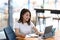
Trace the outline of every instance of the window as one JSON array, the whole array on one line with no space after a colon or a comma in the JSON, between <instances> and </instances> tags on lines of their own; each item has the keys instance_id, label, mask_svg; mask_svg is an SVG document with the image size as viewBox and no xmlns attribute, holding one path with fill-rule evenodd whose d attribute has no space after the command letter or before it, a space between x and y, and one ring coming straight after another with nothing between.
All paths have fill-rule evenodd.
<instances>
[{"instance_id":1,"label":"window","mask_svg":"<svg viewBox=\"0 0 60 40\"><path fill-rule=\"evenodd\" d=\"M4 0L2 1L0 0L0 30L1 30L6 27L7 27L8 23L8 0Z\"/></svg>"}]
</instances>

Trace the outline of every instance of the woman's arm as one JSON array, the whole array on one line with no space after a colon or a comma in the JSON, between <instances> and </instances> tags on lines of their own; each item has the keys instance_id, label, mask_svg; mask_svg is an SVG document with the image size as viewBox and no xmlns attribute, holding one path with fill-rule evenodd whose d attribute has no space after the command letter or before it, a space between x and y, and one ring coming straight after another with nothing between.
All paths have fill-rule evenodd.
<instances>
[{"instance_id":1,"label":"woman's arm","mask_svg":"<svg viewBox=\"0 0 60 40\"><path fill-rule=\"evenodd\" d=\"M24 34L20 34L19 28L18 30L16 27L15 32L16 36L19 37L25 38L25 35Z\"/></svg>"},{"instance_id":2,"label":"woman's arm","mask_svg":"<svg viewBox=\"0 0 60 40\"><path fill-rule=\"evenodd\" d=\"M36 27L33 27L33 29L37 35L41 34L37 29Z\"/></svg>"}]
</instances>

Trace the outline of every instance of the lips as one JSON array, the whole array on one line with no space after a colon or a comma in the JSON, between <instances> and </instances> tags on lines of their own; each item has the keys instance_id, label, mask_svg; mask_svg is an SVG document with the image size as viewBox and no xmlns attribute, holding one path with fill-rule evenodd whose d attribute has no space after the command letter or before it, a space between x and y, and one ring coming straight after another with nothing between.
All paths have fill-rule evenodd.
<instances>
[{"instance_id":1,"label":"lips","mask_svg":"<svg viewBox=\"0 0 60 40\"><path fill-rule=\"evenodd\" d=\"M28 19L30 18L25 18Z\"/></svg>"}]
</instances>

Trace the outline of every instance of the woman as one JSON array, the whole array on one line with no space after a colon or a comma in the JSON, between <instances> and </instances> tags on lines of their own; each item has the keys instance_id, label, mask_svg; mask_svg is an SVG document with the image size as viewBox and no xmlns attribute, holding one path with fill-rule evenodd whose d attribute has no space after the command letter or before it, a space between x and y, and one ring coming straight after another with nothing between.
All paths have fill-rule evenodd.
<instances>
[{"instance_id":1,"label":"woman","mask_svg":"<svg viewBox=\"0 0 60 40\"><path fill-rule=\"evenodd\" d=\"M31 12L27 9L22 9L21 14L20 12L20 17L18 21L15 25L15 33L17 37L20 37L25 38L26 34L30 34L32 32L32 28L34 30L36 34L40 34L34 25L30 20L31 20Z\"/></svg>"}]
</instances>

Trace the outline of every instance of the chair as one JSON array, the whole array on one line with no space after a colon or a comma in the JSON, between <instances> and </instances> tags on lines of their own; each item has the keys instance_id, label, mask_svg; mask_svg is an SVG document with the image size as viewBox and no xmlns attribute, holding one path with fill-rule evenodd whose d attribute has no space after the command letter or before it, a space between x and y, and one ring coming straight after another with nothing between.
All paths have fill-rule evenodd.
<instances>
[{"instance_id":1,"label":"chair","mask_svg":"<svg viewBox=\"0 0 60 40\"><path fill-rule=\"evenodd\" d=\"M16 40L16 36L14 32L10 26L5 28L4 27L4 32L6 36L7 40Z\"/></svg>"}]
</instances>

